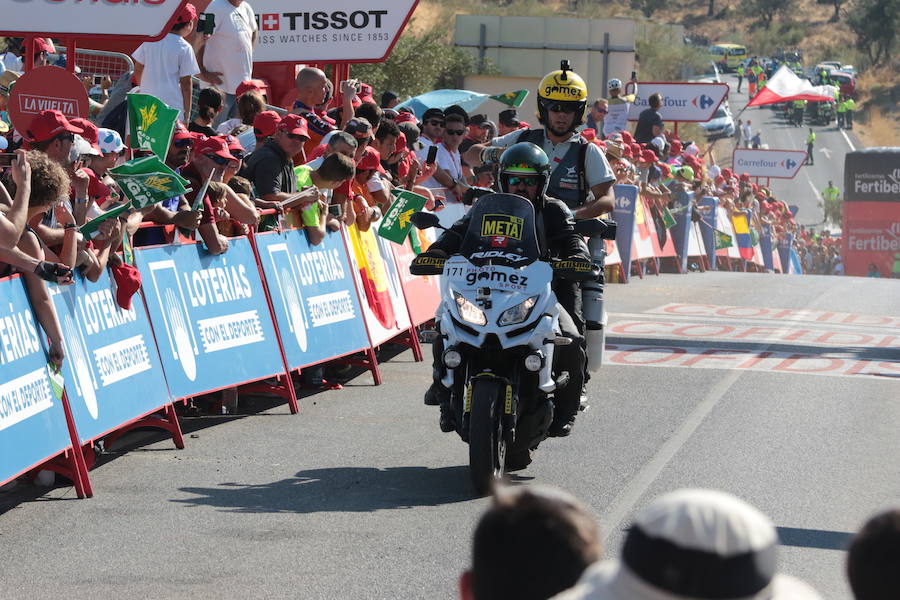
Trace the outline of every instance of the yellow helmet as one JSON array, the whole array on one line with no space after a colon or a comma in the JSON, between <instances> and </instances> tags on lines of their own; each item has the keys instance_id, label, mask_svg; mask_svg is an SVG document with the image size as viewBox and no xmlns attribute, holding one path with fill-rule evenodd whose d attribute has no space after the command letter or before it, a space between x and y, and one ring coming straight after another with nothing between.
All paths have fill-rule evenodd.
<instances>
[{"instance_id":1,"label":"yellow helmet","mask_svg":"<svg viewBox=\"0 0 900 600\"><path fill-rule=\"evenodd\" d=\"M574 115L568 131L573 133L583 121L588 93L587 87L583 79L572 70L568 60L561 60L560 69L547 74L541 81L538 91L538 117L541 124L548 128L548 111L566 112ZM558 132L559 136L565 132Z\"/></svg>"},{"instance_id":2,"label":"yellow helmet","mask_svg":"<svg viewBox=\"0 0 900 600\"><path fill-rule=\"evenodd\" d=\"M583 79L570 69L568 60L562 60L561 69L550 72L543 78L539 86L538 93L539 98L560 101L586 101L588 94L588 89Z\"/></svg>"}]
</instances>

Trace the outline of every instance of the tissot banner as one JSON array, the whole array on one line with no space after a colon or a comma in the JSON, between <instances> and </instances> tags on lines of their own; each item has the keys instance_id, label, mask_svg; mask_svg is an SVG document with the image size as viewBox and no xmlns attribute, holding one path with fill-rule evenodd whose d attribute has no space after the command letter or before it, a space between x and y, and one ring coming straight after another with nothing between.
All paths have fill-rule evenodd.
<instances>
[{"instance_id":1,"label":"tissot banner","mask_svg":"<svg viewBox=\"0 0 900 600\"><path fill-rule=\"evenodd\" d=\"M228 252L217 256L210 255L198 244L171 245L135 249L135 258L143 280L143 290L169 387L175 399L284 373L284 369L258 269L249 241L243 237L229 239Z\"/></svg>"},{"instance_id":2,"label":"tissot banner","mask_svg":"<svg viewBox=\"0 0 900 600\"><path fill-rule=\"evenodd\" d=\"M294 369L351 353L368 347L368 340L349 261L339 232L330 232L318 246L310 246L304 232L300 230L288 230L281 233L272 232L255 235L259 256L268 286L276 319L289 367Z\"/></svg>"},{"instance_id":3,"label":"tissot banner","mask_svg":"<svg viewBox=\"0 0 900 600\"><path fill-rule=\"evenodd\" d=\"M139 293L133 296L131 310L124 309L116 302L116 290L105 270L94 284L77 273L71 286L49 286L62 329L66 357L63 366L67 395L81 441L86 442L115 429L122 425L168 404L170 400L150 325Z\"/></svg>"},{"instance_id":4,"label":"tissot banner","mask_svg":"<svg viewBox=\"0 0 900 600\"><path fill-rule=\"evenodd\" d=\"M340 0L305 2L293 0L254 0L252 4L257 20L259 34L253 57L255 63L304 61L308 63L342 61L362 62L384 60L417 4L417 0L393 0L389 2L374 3L361 0Z\"/></svg>"},{"instance_id":5,"label":"tissot banner","mask_svg":"<svg viewBox=\"0 0 900 600\"><path fill-rule=\"evenodd\" d=\"M62 403L51 393L46 348L46 337L33 315L21 277L0 280L0 345L0 367L3 375L0 381L0 484L67 449L71 444Z\"/></svg>"}]
</instances>

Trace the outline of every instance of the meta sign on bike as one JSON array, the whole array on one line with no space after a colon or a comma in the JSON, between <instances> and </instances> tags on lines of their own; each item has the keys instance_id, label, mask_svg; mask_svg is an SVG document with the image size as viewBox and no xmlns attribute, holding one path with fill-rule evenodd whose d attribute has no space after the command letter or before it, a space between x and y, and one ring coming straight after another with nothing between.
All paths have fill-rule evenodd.
<instances>
[{"instance_id":1,"label":"meta sign on bike","mask_svg":"<svg viewBox=\"0 0 900 600\"><path fill-rule=\"evenodd\" d=\"M68 397L79 435L84 442L94 439L171 402L161 367L151 328L140 295L132 296L131 309L124 309L117 303L108 273L105 269L97 282L91 282L76 272L75 281L71 286L49 286L62 329L66 358L63 367Z\"/></svg>"},{"instance_id":2,"label":"meta sign on bike","mask_svg":"<svg viewBox=\"0 0 900 600\"><path fill-rule=\"evenodd\" d=\"M135 249L136 260L143 277L143 289L172 396L178 399L283 373L284 369L262 284L250 243L245 237L230 238L228 252L217 256L209 255L200 244L171 245Z\"/></svg>"},{"instance_id":3,"label":"meta sign on bike","mask_svg":"<svg viewBox=\"0 0 900 600\"><path fill-rule=\"evenodd\" d=\"M649 107L649 97L656 92L662 96L662 105L659 111L663 121L684 122L705 122L711 119L728 94L729 85L721 83L647 82L639 82L637 95L627 118L631 121L637 121L641 112Z\"/></svg>"},{"instance_id":4,"label":"meta sign on bike","mask_svg":"<svg viewBox=\"0 0 900 600\"><path fill-rule=\"evenodd\" d=\"M71 444L62 403L52 394L47 359L46 336L36 323L21 278L15 277L10 279L0 279L0 295L4 300L0 305L0 365L4 374L0 385L0 485L32 467L66 450Z\"/></svg>"},{"instance_id":5,"label":"meta sign on bike","mask_svg":"<svg viewBox=\"0 0 900 600\"><path fill-rule=\"evenodd\" d=\"M259 234L255 237L262 267L269 289L275 316L289 367L295 369L368 348L368 341L350 266L340 233L329 233L319 245L311 247L304 232L299 230L289 230L281 233L271 232Z\"/></svg>"}]
</instances>

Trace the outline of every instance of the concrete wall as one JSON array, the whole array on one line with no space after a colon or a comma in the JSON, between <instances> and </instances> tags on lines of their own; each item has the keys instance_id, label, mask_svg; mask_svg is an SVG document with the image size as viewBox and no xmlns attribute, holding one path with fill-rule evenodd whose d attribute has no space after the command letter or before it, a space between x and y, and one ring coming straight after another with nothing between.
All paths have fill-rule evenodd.
<instances>
[{"instance_id":1,"label":"concrete wall","mask_svg":"<svg viewBox=\"0 0 900 600\"><path fill-rule=\"evenodd\" d=\"M558 69L561 59L568 59L573 69L584 78L589 87L590 98L606 96L606 82L603 76L604 55L602 51L605 33L609 33L609 46L615 50L608 54L608 78L627 80L634 69L635 22L627 19L593 19L456 15L455 44L479 57L480 25L485 24L485 57L500 70L501 76L495 77L490 92L529 89L532 93L520 113L530 122L534 112L534 95L537 84L546 73ZM481 76L465 78L467 89L485 92L489 91L474 85L486 83Z\"/></svg>"}]
</instances>

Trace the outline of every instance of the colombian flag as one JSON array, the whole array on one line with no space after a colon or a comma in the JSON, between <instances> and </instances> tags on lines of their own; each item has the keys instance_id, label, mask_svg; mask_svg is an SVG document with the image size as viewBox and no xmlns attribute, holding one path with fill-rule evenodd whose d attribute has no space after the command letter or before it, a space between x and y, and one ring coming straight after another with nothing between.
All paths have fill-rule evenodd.
<instances>
[{"instance_id":1,"label":"colombian flag","mask_svg":"<svg viewBox=\"0 0 900 600\"><path fill-rule=\"evenodd\" d=\"M646 239L650 237L650 231L647 222L647 216L644 210L643 202L637 201L635 209L635 221L638 232L641 239Z\"/></svg>"},{"instance_id":2,"label":"colombian flag","mask_svg":"<svg viewBox=\"0 0 900 600\"><path fill-rule=\"evenodd\" d=\"M741 258L745 260L753 260L754 256L754 250L747 217L746 213L733 213L731 217L738 247Z\"/></svg>"},{"instance_id":3,"label":"colombian flag","mask_svg":"<svg viewBox=\"0 0 900 600\"><path fill-rule=\"evenodd\" d=\"M355 223L348 228L366 297L369 306L382 326L388 329L395 327L396 321L391 299L386 269L380 254L374 228L364 232L359 230Z\"/></svg>"}]
</instances>

